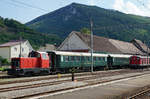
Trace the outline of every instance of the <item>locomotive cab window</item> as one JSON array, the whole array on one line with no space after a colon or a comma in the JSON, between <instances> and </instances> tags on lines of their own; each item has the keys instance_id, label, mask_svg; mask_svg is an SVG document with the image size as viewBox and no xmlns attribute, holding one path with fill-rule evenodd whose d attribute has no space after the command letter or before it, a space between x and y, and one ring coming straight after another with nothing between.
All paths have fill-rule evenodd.
<instances>
[{"instance_id":1,"label":"locomotive cab window","mask_svg":"<svg viewBox=\"0 0 150 99\"><path fill-rule=\"evenodd\" d=\"M44 53L42 53L42 58L44 59L48 59L47 55ZM40 54L39 53L39 55L40 55Z\"/></svg>"},{"instance_id":2,"label":"locomotive cab window","mask_svg":"<svg viewBox=\"0 0 150 99\"><path fill-rule=\"evenodd\" d=\"M33 51L29 53L29 57L35 57L39 58L40 57L40 53Z\"/></svg>"}]
</instances>

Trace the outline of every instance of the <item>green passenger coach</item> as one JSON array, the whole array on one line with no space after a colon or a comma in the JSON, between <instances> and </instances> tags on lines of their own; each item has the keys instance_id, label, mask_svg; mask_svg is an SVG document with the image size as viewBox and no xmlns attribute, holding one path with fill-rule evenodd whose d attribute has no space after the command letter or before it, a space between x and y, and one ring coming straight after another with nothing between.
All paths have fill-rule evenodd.
<instances>
[{"instance_id":1,"label":"green passenger coach","mask_svg":"<svg viewBox=\"0 0 150 99\"><path fill-rule=\"evenodd\" d=\"M59 71L57 72L61 71L65 72L69 71L69 69L73 68L77 68L79 70L90 70L91 66L91 53L74 52L55 51L50 51L52 52L48 52L49 56L51 56L50 58L52 63L51 64L51 70L54 71ZM129 59L130 55L111 54L107 54L93 53L93 64L94 62L93 66L95 70L97 69L106 68L104 67L109 67L109 66L113 68L113 67L118 66L128 65L129 63ZM109 57L111 58L108 58Z\"/></svg>"}]
</instances>

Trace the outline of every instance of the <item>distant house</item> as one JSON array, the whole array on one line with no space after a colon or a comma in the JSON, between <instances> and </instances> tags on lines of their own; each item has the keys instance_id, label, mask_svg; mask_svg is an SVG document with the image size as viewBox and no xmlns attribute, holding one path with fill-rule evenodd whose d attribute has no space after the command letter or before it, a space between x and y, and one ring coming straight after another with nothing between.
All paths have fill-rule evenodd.
<instances>
[{"instance_id":1,"label":"distant house","mask_svg":"<svg viewBox=\"0 0 150 99\"><path fill-rule=\"evenodd\" d=\"M47 51L56 50L56 46L51 44L47 44L44 46L39 48L38 51L46 52Z\"/></svg>"},{"instance_id":2,"label":"distant house","mask_svg":"<svg viewBox=\"0 0 150 99\"><path fill-rule=\"evenodd\" d=\"M30 51L34 50L33 49L28 40L24 40L20 41L11 41L0 45L0 56L2 56L4 58L8 59L10 61L11 58L14 57L19 57L19 56L23 57L27 57Z\"/></svg>"},{"instance_id":3,"label":"distant house","mask_svg":"<svg viewBox=\"0 0 150 99\"><path fill-rule=\"evenodd\" d=\"M139 40L135 40L137 39L133 40L130 44L130 42L126 42L112 39L107 38L94 35L93 38L93 48L94 52L109 53L127 54L136 54L145 55L148 53L144 50L148 47ZM58 48L57 50L65 51L69 51L86 52L90 52L91 46L90 47L91 42L90 39L90 35L81 33L79 32L74 31L69 34L69 35L62 43Z\"/></svg>"}]
</instances>

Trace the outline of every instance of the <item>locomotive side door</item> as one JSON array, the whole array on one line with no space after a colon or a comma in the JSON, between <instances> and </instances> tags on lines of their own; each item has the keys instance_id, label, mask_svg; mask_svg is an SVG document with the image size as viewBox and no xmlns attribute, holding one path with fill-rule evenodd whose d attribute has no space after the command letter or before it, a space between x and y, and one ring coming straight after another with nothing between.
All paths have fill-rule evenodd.
<instances>
[{"instance_id":1,"label":"locomotive side door","mask_svg":"<svg viewBox=\"0 0 150 99\"><path fill-rule=\"evenodd\" d=\"M49 58L47 54L48 53L41 53L41 60L40 58L41 62L41 68L49 68L50 64L51 64L49 60Z\"/></svg>"}]
</instances>

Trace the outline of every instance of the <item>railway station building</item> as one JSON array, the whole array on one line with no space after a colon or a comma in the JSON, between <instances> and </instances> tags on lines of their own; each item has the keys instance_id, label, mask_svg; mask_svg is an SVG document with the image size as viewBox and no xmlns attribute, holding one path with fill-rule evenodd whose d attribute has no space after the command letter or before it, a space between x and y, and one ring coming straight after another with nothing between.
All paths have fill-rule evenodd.
<instances>
[{"instance_id":1,"label":"railway station building","mask_svg":"<svg viewBox=\"0 0 150 99\"><path fill-rule=\"evenodd\" d=\"M28 40L16 40L18 41L15 40L13 41L11 41L0 45L0 56L6 59L8 59L8 61L12 60L10 59L14 57L19 57L21 53L21 57L27 57L30 51L34 50L33 49Z\"/></svg>"},{"instance_id":2,"label":"railway station building","mask_svg":"<svg viewBox=\"0 0 150 99\"><path fill-rule=\"evenodd\" d=\"M140 55L146 55L150 53L150 49L143 43L142 42L142 41L135 39L130 42L126 42L113 39L111 39L107 38L94 35L93 38L93 48L94 52L105 53L121 54L125 54ZM61 51L65 51L80 52L90 52L91 48L91 42L90 38L91 39L89 34L86 34L75 31L72 31L69 35L62 43L58 48L57 50Z\"/></svg>"}]
</instances>

